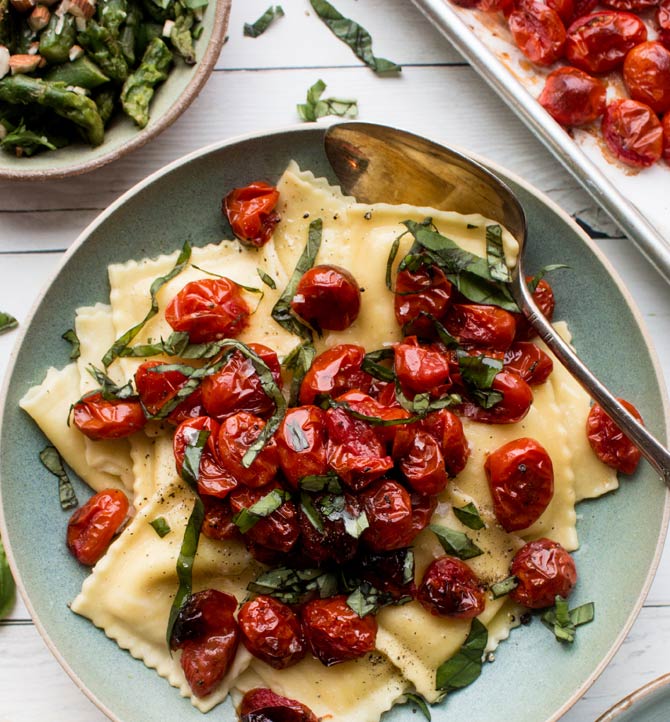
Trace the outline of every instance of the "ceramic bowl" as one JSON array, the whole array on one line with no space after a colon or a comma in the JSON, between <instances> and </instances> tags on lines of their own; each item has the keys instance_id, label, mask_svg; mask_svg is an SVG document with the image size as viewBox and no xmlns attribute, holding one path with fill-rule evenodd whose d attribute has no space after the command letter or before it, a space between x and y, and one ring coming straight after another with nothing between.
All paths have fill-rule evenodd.
<instances>
[{"instance_id":1,"label":"ceramic bowl","mask_svg":"<svg viewBox=\"0 0 670 722\"><path fill-rule=\"evenodd\" d=\"M203 32L195 45L198 62L190 67L180 60L175 63L167 79L157 90L150 107L150 121L144 129L140 129L125 115L118 113L106 129L104 143L94 148L82 143L74 143L58 150L39 153L32 157L18 158L8 152L0 151L0 179L21 180L43 180L77 175L96 169L121 157L142 146L167 128L184 112L197 96L213 70L224 42L232 0L210 0L202 21Z\"/></svg>"},{"instance_id":2,"label":"ceramic bowl","mask_svg":"<svg viewBox=\"0 0 670 722\"><path fill-rule=\"evenodd\" d=\"M68 349L60 334L72 325L75 308L108 298L107 264L173 251L187 239L200 246L222 238L225 232L219 206L226 190L258 179L277 180L291 158L304 168L335 181L323 150L323 127L305 126L231 140L203 149L163 168L125 194L94 221L71 247L23 328L5 380L4 399L0 399L0 525L14 572L31 614L52 651L86 694L113 720L124 722L204 722L204 717L154 672L122 650L89 622L67 610L88 572L70 557L63 542L68 514L61 512L54 486L49 492L38 456L46 441L17 403L31 385L41 382L47 367L68 364ZM581 547L574 555L581 576L570 604L595 603L596 621L580 628L574 645L559 644L539 620L512 632L510 639L502 643L478 680L431 709L434 722L466 718L480 722L544 722L557 719L579 698L611 659L640 610L659 559L670 511L669 494L648 465L642 463L634 476L622 480L621 489L600 499L581 503L577 509ZM518 193L529 220L528 269L532 273L548 263L564 263L571 267L551 277L557 300L557 318L569 321L579 353L604 382L637 405L657 439L667 439L668 418L662 377L633 302L596 246L555 204L523 181L496 167L492 168ZM409 704L385 714L383 722L417 720ZM212 713L220 722L232 722L237 718L229 700ZM77 494L82 501L91 493L77 481Z\"/></svg>"}]
</instances>

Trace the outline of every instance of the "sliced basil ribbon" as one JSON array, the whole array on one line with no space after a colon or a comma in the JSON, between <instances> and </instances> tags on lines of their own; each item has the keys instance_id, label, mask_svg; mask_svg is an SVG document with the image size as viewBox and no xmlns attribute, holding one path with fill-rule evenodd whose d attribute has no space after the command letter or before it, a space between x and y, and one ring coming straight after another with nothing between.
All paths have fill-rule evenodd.
<instances>
[{"instance_id":1,"label":"sliced basil ribbon","mask_svg":"<svg viewBox=\"0 0 670 722\"><path fill-rule=\"evenodd\" d=\"M468 636L459 651L436 670L436 689L449 692L466 687L473 682L480 676L483 662L483 656L488 640L488 629L475 617Z\"/></svg>"},{"instance_id":2,"label":"sliced basil ribbon","mask_svg":"<svg viewBox=\"0 0 670 722\"><path fill-rule=\"evenodd\" d=\"M256 38L263 34L269 27L275 19L284 16L284 11L281 5L274 6L270 5L266 11L253 23L244 23L243 32L246 37Z\"/></svg>"},{"instance_id":3,"label":"sliced basil ribbon","mask_svg":"<svg viewBox=\"0 0 670 722\"><path fill-rule=\"evenodd\" d=\"M476 531L482 529L486 526L473 502L470 502L462 507L453 507L453 511L458 520L465 526Z\"/></svg>"},{"instance_id":4,"label":"sliced basil ribbon","mask_svg":"<svg viewBox=\"0 0 670 722\"><path fill-rule=\"evenodd\" d=\"M45 467L49 471L59 479L59 499L62 510L66 511L74 508L78 506L78 500L73 485L66 472L60 454L54 446L49 445L42 450L39 454L40 461Z\"/></svg>"},{"instance_id":5,"label":"sliced basil ribbon","mask_svg":"<svg viewBox=\"0 0 670 722\"><path fill-rule=\"evenodd\" d=\"M290 495L286 490L280 489L274 489L248 508L243 509L233 516L233 521L243 535L253 528L260 519L267 517L282 506L284 502L290 500Z\"/></svg>"},{"instance_id":6,"label":"sliced basil ribbon","mask_svg":"<svg viewBox=\"0 0 670 722\"><path fill-rule=\"evenodd\" d=\"M506 284L511 282L511 275L505 259L503 241L503 229L499 224L486 226L486 258L491 279Z\"/></svg>"},{"instance_id":7,"label":"sliced basil ribbon","mask_svg":"<svg viewBox=\"0 0 670 722\"><path fill-rule=\"evenodd\" d=\"M442 525L435 524L431 524L429 528L434 532L441 544L447 554L454 556L460 559L464 560L480 556L483 552L465 533L454 530Z\"/></svg>"}]
</instances>

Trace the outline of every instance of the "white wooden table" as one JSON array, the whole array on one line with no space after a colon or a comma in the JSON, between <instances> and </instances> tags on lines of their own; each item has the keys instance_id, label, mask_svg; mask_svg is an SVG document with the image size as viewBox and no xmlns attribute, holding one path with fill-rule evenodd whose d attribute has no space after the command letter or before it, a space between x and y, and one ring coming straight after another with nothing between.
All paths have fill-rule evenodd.
<instances>
[{"instance_id":1,"label":"white wooden table","mask_svg":"<svg viewBox=\"0 0 670 722\"><path fill-rule=\"evenodd\" d=\"M266 8L269 0L235 0L226 43L215 72L194 105L162 136L134 154L86 176L40 184L0 182L0 308L22 321L61 257L83 228L118 195L164 164L206 144L243 133L297 123L296 103L303 102L307 88L321 77L328 85L326 95L358 98L361 120L393 124L484 155L523 176L580 220L605 235L596 242L616 268L638 304L662 362L666 385L670 382L670 294L665 283L543 147L434 30L408 0L333 0L341 12L358 20L373 34L375 53L404 65L401 78L377 78L311 14L308 0L282 0L287 15L257 40L242 37L243 22L255 20ZM101 722L106 718L77 688L49 653L20 599L8 619L0 622L0 722ZM563 719L567 722L592 721L619 698L670 669L667 647L670 636L670 543L645 606L621 649L596 683ZM0 379L4 373L16 333L0 335Z\"/></svg>"}]
</instances>

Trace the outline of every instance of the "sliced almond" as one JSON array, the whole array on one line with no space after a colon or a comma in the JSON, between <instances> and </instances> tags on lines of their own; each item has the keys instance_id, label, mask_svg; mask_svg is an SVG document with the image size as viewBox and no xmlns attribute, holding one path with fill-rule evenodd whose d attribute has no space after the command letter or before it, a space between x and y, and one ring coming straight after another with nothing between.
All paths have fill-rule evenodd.
<instances>
[{"instance_id":1,"label":"sliced almond","mask_svg":"<svg viewBox=\"0 0 670 722\"><path fill-rule=\"evenodd\" d=\"M40 30L47 26L49 22L51 14L48 8L42 5L39 5L34 8L27 21L30 28L35 32Z\"/></svg>"},{"instance_id":2,"label":"sliced almond","mask_svg":"<svg viewBox=\"0 0 670 722\"><path fill-rule=\"evenodd\" d=\"M10 0L12 5L17 12L24 13L32 11L36 4L36 0Z\"/></svg>"},{"instance_id":3,"label":"sliced almond","mask_svg":"<svg viewBox=\"0 0 670 722\"><path fill-rule=\"evenodd\" d=\"M9 57L9 65L12 75L30 73L36 70L43 58L38 54L33 55L25 54L16 54Z\"/></svg>"},{"instance_id":4,"label":"sliced almond","mask_svg":"<svg viewBox=\"0 0 670 722\"><path fill-rule=\"evenodd\" d=\"M95 0L70 0L67 11L71 14L77 17L81 17L85 19L90 19L94 15L96 7L95 6Z\"/></svg>"}]
</instances>

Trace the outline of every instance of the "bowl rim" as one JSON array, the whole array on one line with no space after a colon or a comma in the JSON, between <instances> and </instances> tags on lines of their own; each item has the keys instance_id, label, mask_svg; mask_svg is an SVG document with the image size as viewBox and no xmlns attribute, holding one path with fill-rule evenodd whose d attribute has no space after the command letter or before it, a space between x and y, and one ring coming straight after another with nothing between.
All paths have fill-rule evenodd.
<instances>
[{"instance_id":1,"label":"bowl rim","mask_svg":"<svg viewBox=\"0 0 670 722\"><path fill-rule=\"evenodd\" d=\"M132 197L161 177L196 159L249 140L295 132L312 133L319 132L324 133L329 124L293 124L238 135L206 145L174 160L153 172L124 192L87 225L70 246L44 284L25 318L10 355L0 390L0 437L2 431L10 378L13 374L19 351L45 293L71 257L95 230L112 214ZM469 151L457 145L448 144L450 148L470 158L519 185L542 202L573 229L606 270L627 304L644 339L659 387L666 437L660 441L670 446L670 399L657 353L643 318L635 301L612 264L587 233L555 202L543 192L513 172L481 155ZM666 487L664 497L664 510L654 553L647 574L636 601L619 633L597 666L560 708L547 718L546 722L557 722L585 693L602 673L622 644L638 616L650 589L660 562L670 522L670 487ZM51 639L48 632L36 615L19 574L8 538L2 503L2 486L0 482L0 534L3 539L7 558L18 589L36 627L47 647L82 693L113 722L125 722L98 699L94 692L85 685ZM445 145L439 140L426 136L432 141Z\"/></svg>"},{"instance_id":2,"label":"bowl rim","mask_svg":"<svg viewBox=\"0 0 670 722\"><path fill-rule=\"evenodd\" d=\"M0 165L0 179L22 181L39 181L63 178L80 175L101 167L141 147L174 123L196 98L213 70L223 46L231 8L233 0L216 0L214 22L209 40L202 58L197 62L193 75L181 93L166 111L153 123L136 133L130 141L99 156L65 167L36 170L9 168Z\"/></svg>"},{"instance_id":3,"label":"bowl rim","mask_svg":"<svg viewBox=\"0 0 670 722\"><path fill-rule=\"evenodd\" d=\"M628 711L636 704L652 697L655 693L663 690L670 691L670 671L653 680L627 695L618 702L597 719L596 722L611 722L619 717L619 715Z\"/></svg>"}]
</instances>

